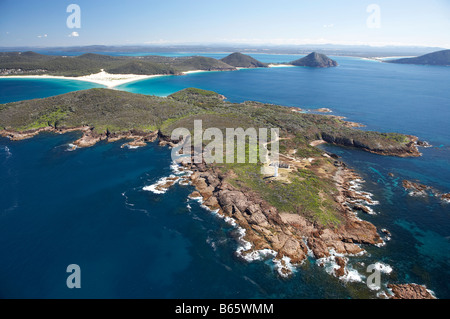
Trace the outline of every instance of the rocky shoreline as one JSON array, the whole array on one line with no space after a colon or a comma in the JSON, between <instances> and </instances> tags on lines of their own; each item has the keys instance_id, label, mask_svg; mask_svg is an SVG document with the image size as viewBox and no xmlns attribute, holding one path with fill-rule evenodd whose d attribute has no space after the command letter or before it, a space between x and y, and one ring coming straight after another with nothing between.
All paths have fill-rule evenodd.
<instances>
[{"instance_id":1,"label":"rocky shoreline","mask_svg":"<svg viewBox=\"0 0 450 319\"><path fill-rule=\"evenodd\" d=\"M347 138L337 138L331 135L327 134L322 134L322 140L328 143L336 145L344 146L355 147L374 154L386 156L393 156L405 158L408 157L418 157L422 156L418 148L419 147L428 147L428 143L420 141L418 137L410 135L405 135L409 140L405 147L399 148L371 148L365 145L358 145L353 139ZM347 124L351 126L353 124Z\"/></svg>"},{"instance_id":2,"label":"rocky shoreline","mask_svg":"<svg viewBox=\"0 0 450 319\"><path fill-rule=\"evenodd\" d=\"M305 261L309 253L318 260L325 258L334 258L338 255L349 256L362 254L365 250L360 246L364 244L373 245L382 244L383 242L375 226L358 218L346 202L349 198L346 194L356 174L343 166L336 177L340 187L340 193L336 199L340 205L343 222L338 228L326 228L311 222L297 214L280 212L274 207L269 204L256 193L250 190L236 188L227 181L228 175L214 168L209 168L205 165L195 165L188 168L193 172L190 176L191 183L197 190L190 196L195 198L202 197L203 205L225 217L232 218L245 232L244 239L252 245L245 250L241 252L242 256L256 255L260 252L272 251L275 258L281 265L281 274L288 277L291 273L286 261L293 265L298 265ZM334 274L338 277L347 276L346 258L339 258L340 269Z\"/></svg>"},{"instance_id":3,"label":"rocky shoreline","mask_svg":"<svg viewBox=\"0 0 450 319\"><path fill-rule=\"evenodd\" d=\"M391 284L387 287L392 290L393 295L390 299L437 299L431 291L424 286L415 284L407 284L399 285L395 284Z\"/></svg>"},{"instance_id":4,"label":"rocky shoreline","mask_svg":"<svg viewBox=\"0 0 450 319\"><path fill-rule=\"evenodd\" d=\"M96 132L94 127L86 125L85 126L73 127L68 128L64 127L57 127L49 126L31 130L21 131L6 129L0 130L0 136L8 138L15 141L31 138L43 132L48 132L62 134L70 132L79 131L83 133L82 137L71 144L77 147L90 147L101 141L113 142L125 139L131 139L132 141L123 145L123 147L140 147L144 146L148 143L154 142L158 137L162 137L161 140L162 146L173 143L158 130L150 132L146 132L136 129L123 132L114 133L108 132L100 133ZM418 147L429 147L429 143L425 142L419 141L418 137L407 135L410 141L405 148L399 149L373 149L360 145L355 145L354 140L339 139L323 134L321 140L311 141L310 146L317 146L326 143L343 146L349 146L361 149L368 152L385 156L408 157L419 157L423 154L419 153ZM360 127L360 123L345 122L347 127Z\"/></svg>"},{"instance_id":5,"label":"rocky shoreline","mask_svg":"<svg viewBox=\"0 0 450 319\"><path fill-rule=\"evenodd\" d=\"M405 190L409 192L408 194L409 196L420 197L424 197L429 196L429 194L440 199L445 203L450 203L450 193L442 193L438 190L433 187L415 182L410 181L406 180L403 180L402 185Z\"/></svg>"},{"instance_id":6,"label":"rocky shoreline","mask_svg":"<svg viewBox=\"0 0 450 319\"><path fill-rule=\"evenodd\" d=\"M146 189L161 194L174 184L193 185L196 190L188 197L201 201L202 205L239 229L241 245L237 251L239 256L249 261L271 257L281 277L289 277L296 265L300 265L309 257L315 258L318 265L323 267L332 262L332 275L343 280L352 280L353 275L348 267L349 257L365 254L364 245L380 246L385 244L374 225L357 217L357 212L374 213L370 206L378 204L370 198L371 194L360 190L361 177L342 162L335 161L336 172L333 177L338 192L334 199L338 205L341 222L336 228L325 227L310 221L299 214L280 212L266 201L257 193L249 189L235 187L227 180L233 172L224 173L212 165L198 164L175 164L177 172L190 172L182 177L173 175L162 179ZM72 144L76 147L90 147L101 141L113 142L124 139L133 140L121 146L130 148L144 146L150 142L155 142L159 137L159 145L173 147L175 142L164 136L158 131L147 133L135 130L122 133L110 133L96 134L93 127L83 126L72 128L59 128L49 127L23 132L3 130L0 135L15 140L21 140L33 137L42 132L51 132L61 134L76 131L83 131L83 136ZM417 297L425 297L422 288L413 287ZM398 296L412 296L411 294L398 292ZM386 229L382 233L389 233Z\"/></svg>"},{"instance_id":7,"label":"rocky shoreline","mask_svg":"<svg viewBox=\"0 0 450 319\"><path fill-rule=\"evenodd\" d=\"M266 258L272 258L278 272L282 277L289 277L296 266L301 265L309 256L315 258L318 265L324 267L331 262L332 266L330 274L345 281L358 281L359 275L347 266L350 257L362 255L366 252L361 245L369 245L380 246L385 244L374 225L357 217L356 212L360 207L355 208L354 203L369 205L377 204L370 197L369 193L355 190L355 184L362 181L360 176L352 170L347 168L344 163L339 163L339 168L335 176L335 180L339 191L336 200L340 205L341 209L340 213L344 221L340 226L334 229L324 227L308 221L300 215L280 212L251 190L238 189L227 182L228 173L224 174L219 170L202 164L198 165L185 165L185 169L191 173L188 175L189 183L197 189L189 197L200 201L203 206L241 229L239 240L244 243L237 251L238 255L247 261L260 260ZM433 293L427 290L425 286L414 284L407 284L397 285L389 284L388 288L392 293L385 294L387 298L398 299L436 299ZM388 241L391 234L387 229L381 229ZM367 213L364 209L359 209Z\"/></svg>"},{"instance_id":8,"label":"rocky shoreline","mask_svg":"<svg viewBox=\"0 0 450 319\"><path fill-rule=\"evenodd\" d=\"M126 132L116 133L105 132L100 134L95 132L94 128L90 126L85 126L69 128L57 128L50 126L42 128L20 132L9 130L0 130L0 136L9 138L13 141L18 141L28 139L34 137L39 134L44 132L60 134L66 134L64 133L79 131L83 133L82 137L72 143L75 148L80 147L80 148L91 147L101 141L114 142L121 140L133 140L122 145L122 147L141 147L145 146L149 143L154 142L158 137L159 131L150 132L150 133L137 130L131 130Z\"/></svg>"}]
</instances>

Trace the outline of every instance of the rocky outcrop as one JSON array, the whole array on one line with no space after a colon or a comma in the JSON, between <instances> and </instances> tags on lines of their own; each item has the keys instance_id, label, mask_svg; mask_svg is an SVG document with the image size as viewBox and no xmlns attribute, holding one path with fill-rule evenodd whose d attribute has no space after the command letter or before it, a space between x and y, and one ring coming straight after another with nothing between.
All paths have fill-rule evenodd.
<instances>
[{"instance_id":1,"label":"rocky outcrop","mask_svg":"<svg viewBox=\"0 0 450 319\"><path fill-rule=\"evenodd\" d=\"M419 285L415 284L403 284L399 285L395 284L388 284L388 288L392 290L393 294L392 299L436 299L436 297L424 286Z\"/></svg>"},{"instance_id":2,"label":"rocky outcrop","mask_svg":"<svg viewBox=\"0 0 450 319\"><path fill-rule=\"evenodd\" d=\"M373 141L367 138L367 141L346 136L337 135L326 132L322 132L321 135L322 139L328 143L337 145L353 147L361 149L375 154L387 156L406 157L420 157L421 155L417 147L418 145L418 138L414 136L407 136L409 142L402 144L398 143L394 143L390 144L387 140L386 143L380 143L383 141Z\"/></svg>"},{"instance_id":3,"label":"rocky outcrop","mask_svg":"<svg viewBox=\"0 0 450 319\"><path fill-rule=\"evenodd\" d=\"M426 195L428 190L432 190L432 188L428 186L410 181L406 180L403 180L402 184L405 189L410 191L413 192L413 195Z\"/></svg>"},{"instance_id":4,"label":"rocky outcrop","mask_svg":"<svg viewBox=\"0 0 450 319\"><path fill-rule=\"evenodd\" d=\"M244 256L263 249L269 249L276 252L276 259L280 260L287 256L293 264L299 264L306 259L309 249L317 259L331 256L331 251L339 254L354 255L364 251L358 244L378 244L382 242L375 226L359 219L347 208L341 205L341 225L335 228L326 228L310 221L300 215L286 212L281 213L274 207L269 204L256 193L248 189L238 189L227 182L228 175L233 173L223 174L213 168L202 165L189 167L195 172L191 175L191 182L196 188L196 193L191 195L191 197L203 196L203 204L213 210L218 209L220 214L231 218L246 231L245 240L251 243L251 248L243 252ZM345 264L343 270L336 273L337 277L345 273Z\"/></svg>"},{"instance_id":5,"label":"rocky outcrop","mask_svg":"<svg viewBox=\"0 0 450 319\"><path fill-rule=\"evenodd\" d=\"M450 193L441 193L440 191L433 187L415 182L410 181L406 180L403 180L402 185L405 190L408 191L410 196L423 197L428 196L429 194L433 195L433 196L441 199L442 201L447 203L450 202Z\"/></svg>"},{"instance_id":6,"label":"rocky outcrop","mask_svg":"<svg viewBox=\"0 0 450 319\"><path fill-rule=\"evenodd\" d=\"M317 109L313 110L313 111L321 113L332 113L332 110L328 108L321 108Z\"/></svg>"},{"instance_id":7,"label":"rocky outcrop","mask_svg":"<svg viewBox=\"0 0 450 319\"><path fill-rule=\"evenodd\" d=\"M441 195L441 199L445 201L450 202L450 193L446 193L446 194Z\"/></svg>"}]
</instances>

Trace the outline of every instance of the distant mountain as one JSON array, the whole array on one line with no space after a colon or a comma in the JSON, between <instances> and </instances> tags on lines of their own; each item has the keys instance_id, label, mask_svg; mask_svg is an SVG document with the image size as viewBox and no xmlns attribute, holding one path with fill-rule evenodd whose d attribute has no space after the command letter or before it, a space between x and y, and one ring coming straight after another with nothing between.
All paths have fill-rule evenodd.
<instances>
[{"instance_id":1,"label":"distant mountain","mask_svg":"<svg viewBox=\"0 0 450 319\"><path fill-rule=\"evenodd\" d=\"M406 58L394 60L384 61L388 63L409 64L432 65L450 66L450 50L442 50L417 57L413 58Z\"/></svg>"},{"instance_id":2,"label":"distant mountain","mask_svg":"<svg viewBox=\"0 0 450 319\"><path fill-rule=\"evenodd\" d=\"M308 54L315 51L334 56L382 57L391 57L418 56L445 49L447 48L433 47L391 46L375 47L367 45L349 45L327 44L284 45L261 45L239 44L227 43L223 44L206 43L197 45L182 45L178 44L166 45L128 45L106 46L99 45L85 46L59 47L6 47L0 46L0 51L10 52L15 51L32 51L39 52L43 51L47 54L61 55L64 51L69 55L73 55L77 53L105 53L109 54L115 52L125 53L126 52L133 53L152 52L156 54L166 52L188 52L205 53L228 52L241 52L245 54L252 54L256 53L269 54Z\"/></svg>"},{"instance_id":3,"label":"distant mountain","mask_svg":"<svg viewBox=\"0 0 450 319\"><path fill-rule=\"evenodd\" d=\"M291 64L297 66L303 66L310 67L323 68L334 67L339 66L337 62L327 57L326 55L315 52L314 52L303 58L294 61L289 64Z\"/></svg>"},{"instance_id":4,"label":"distant mountain","mask_svg":"<svg viewBox=\"0 0 450 319\"><path fill-rule=\"evenodd\" d=\"M221 61L226 63L229 65L236 67L247 68L268 67L268 64L264 63L261 62L248 55L243 54L238 52L235 52L222 59L221 60Z\"/></svg>"}]
</instances>

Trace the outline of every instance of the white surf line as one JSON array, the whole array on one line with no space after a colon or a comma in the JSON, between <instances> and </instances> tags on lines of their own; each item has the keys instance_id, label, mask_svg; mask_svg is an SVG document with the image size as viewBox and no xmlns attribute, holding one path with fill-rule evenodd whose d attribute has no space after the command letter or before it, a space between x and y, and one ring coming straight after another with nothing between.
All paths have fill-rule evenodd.
<instances>
[{"instance_id":1,"label":"white surf line","mask_svg":"<svg viewBox=\"0 0 450 319\"><path fill-rule=\"evenodd\" d=\"M281 68L296 67L296 66L289 64L268 64L268 67L271 68Z\"/></svg>"}]
</instances>

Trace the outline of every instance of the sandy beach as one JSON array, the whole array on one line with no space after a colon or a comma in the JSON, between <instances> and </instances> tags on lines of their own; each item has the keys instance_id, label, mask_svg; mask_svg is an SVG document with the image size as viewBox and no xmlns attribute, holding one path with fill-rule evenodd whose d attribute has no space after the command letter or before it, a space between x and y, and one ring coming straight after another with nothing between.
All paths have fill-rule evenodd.
<instances>
[{"instance_id":1,"label":"sandy beach","mask_svg":"<svg viewBox=\"0 0 450 319\"><path fill-rule=\"evenodd\" d=\"M190 71L186 71L181 73L184 75L199 73L209 72L213 72L215 71L201 70L194 70Z\"/></svg>"},{"instance_id":2,"label":"sandy beach","mask_svg":"<svg viewBox=\"0 0 450 319\"><path fill-rule=\"evenodd\" d=\"M125 74L111 74L106 72L103 70L98 73L85 76L75 77L58 76L46 75L22 75L0 76L0 79L51 79L72 80L89 82L98 84L103 85L108 88L113 88L123 84L146 79L164 76L167 76L167 74L155 75L147 75ZM213 72L215 71L199 70L194 70L190 71L186 71L181 74L186 75L191 74L209 72ZM291 65L284 65L270 64L269 67L294 67Z\"/></svg>"},{"instance_id":3,"label":"sandy beach","mask_svg":"<svg viewBox=\"0 0 450 319\"><path fill-rule=\"evenodd\" d=\"M385 60L394 59L411 58L415 57L413 56L389 56L387 57L361 57L362 60L376 61L380 62L384 62Z\"/></svg>"},{"instance_id":4,"label":"sandy beach","mask_svg":"<svg viewBox=\"0 0 450 319\"><path fill-rule=\"evenodd\" d=\"M102 71L98 73L85 76L77 77L54 76L48 75L34 75L12 76L0 76L0 79L12 79L16 78L27 79L52 79L73 80L90 82L95 83L106 86L108 88L113 88L120 85L127 83L150 78L159 77L165 75L146 75L124 74L110 74L102 70Z\"/></svg>"},{"instance_id":5,"label":"sandy beach","mask_svg":"<svg viewBox=\"0 0 450 319\"><path fill-rule=\"evenodd\" d=\"M276 68L291 67L295 67L294 65L286 64L269 64L268 67L271 68Z\"/></svg>"}]
</instances>

